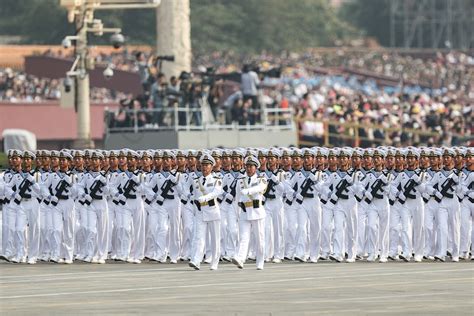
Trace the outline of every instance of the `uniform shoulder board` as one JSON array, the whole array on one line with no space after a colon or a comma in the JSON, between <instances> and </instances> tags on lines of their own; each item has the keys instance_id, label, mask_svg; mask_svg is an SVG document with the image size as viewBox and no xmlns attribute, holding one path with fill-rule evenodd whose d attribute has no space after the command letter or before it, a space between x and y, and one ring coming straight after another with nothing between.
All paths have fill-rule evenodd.
<instances>
[{"instance_id":1,"label":"uniform shoulder board","mask_svg":"<svg viewBox=\"0 0 474 316\"><path fill-rule=\"evenodd\" d=\"M214 174L214 178L216 179L220 179L223 177L219 174L215 175Z\"/></svg>"}]
</instances>

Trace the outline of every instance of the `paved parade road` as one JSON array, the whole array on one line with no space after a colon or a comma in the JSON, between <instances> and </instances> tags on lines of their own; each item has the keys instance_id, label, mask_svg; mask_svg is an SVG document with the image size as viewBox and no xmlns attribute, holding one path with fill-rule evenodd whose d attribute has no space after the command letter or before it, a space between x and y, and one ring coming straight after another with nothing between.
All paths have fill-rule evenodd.
<instances>
[{"instance_id":1,"label":"paved parade road","mask_svg":"<svg viewBox=\"0 0 474 316\"><path fill-rule=\"evenodd\" d=\"M278 264L266 264L264 271L257 271L254 264L247 264L244 270L238 270L233 264L221 264L219 271L208 271L208 265L203 265L201 271L191 270L184 262L176 265L148 263L138 265L128 264L117 264L95 265L81 263L66 265L40 263L34 266L0 263L0 305L2 314L45 314L53 312L57 314L113 314L146 313L207 315L211 314L252 315L276 315L280 314L351 313L364 314L368 313L415 314L474 314L474 261L458 263L370 263L340 264L325 262L314 264L288 263Z\"/></svg>"}]
</instances>

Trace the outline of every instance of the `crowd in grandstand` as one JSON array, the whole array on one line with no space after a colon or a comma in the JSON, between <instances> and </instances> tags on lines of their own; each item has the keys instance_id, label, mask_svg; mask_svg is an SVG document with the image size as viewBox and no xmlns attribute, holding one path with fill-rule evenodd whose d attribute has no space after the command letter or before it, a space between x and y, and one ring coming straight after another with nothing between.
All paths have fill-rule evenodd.
<instances>
[{"instance_id":1,"label":"crowd in grandstand","mask_svg":"<svg viewBox=\"0 0 474 316\"><path fill-rule=\"evenodd\" d=\"M460 145L472 134L472 106L474 98L474 57L461 52L438 53L419 57L393 51L363 51L341 49L337 50L309 50L301 54L284 52L280 54L263 53L256 55L241 55L229 52L216 52L194 56L194 69L199 70L212 68L216 74L240 72L244 64L258 65L261 71L282 66L282 76L278 78L264 78L260 75L258 98L246 97L238 83L224 87L222 81L216 81L209 87L207 99L216 120L219 113L225 118L225 123L254 124L260 117L251 113L265 108L292 108L299 122L301 140L321 143L325 130L322 122L309 120L328 120L333 123L362 123L358 130L340 125L329 124L329 133L350 136L357 133L366 147L383 143L398 145L427 144ZM185 94L179 77L167 78L158 71L151 55L125 50L108 56L102 54L96 55L97 63L112 64L118 69L139 72L144 88L149 92L145 98L138 98L141 108L161 109L165 106L185 103L192 108L199 108L198 99L181 96L181 101L174 102L177 93ZM33 102L60 98L61 80L40 78L3 68L0 72L0 100ZM124 98L124 94L102 88L92 88L91 99L95 102L116 102ZM163 116L155 114L144 117L142 124L163 124ZM330 140L335 145L352 145L339 137ZM425 135L414 134L409 129L427 131ZM200 86L190 86L193 92L201 93ZM199 125L202 121L201 116L192 120ZM385 78L392 80L392 84L386 84Z\"/></svg>"}]
</instances>

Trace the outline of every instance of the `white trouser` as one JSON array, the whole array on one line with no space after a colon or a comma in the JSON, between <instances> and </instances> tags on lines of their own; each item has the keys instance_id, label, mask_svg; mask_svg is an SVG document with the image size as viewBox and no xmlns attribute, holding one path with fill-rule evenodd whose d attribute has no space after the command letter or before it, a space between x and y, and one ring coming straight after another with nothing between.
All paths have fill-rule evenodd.
<instances>
[{"instance_id":1,"label":"white trouser","mask_svg":"<svg viewBox=\"0 0 474 316\"><path fill-rule=\"evenodd\" d=\"M408 248L406 238L402 238L401 234L402 230L402 211L403 207L397 200L394 205L390 206L389 231L389 255L393 257L399 255L399 246L401 243L402 249Z\"/></svg>"},{"instance_id":2,"label":"white trouser","mask_svg":"<svg viewBox=\"0 0 474 316\"><path fill-rule=\"evenodd\" d=\"M323 256L329 256L332 252L332 241L334 226L334 206L331 202L327 202L327 204L322 204L322 214L321 237L321 252Z\"/></svg>"},{"instance_id":3,"label":"white trouser","mask_svg":"<svg viewBox=\"0 0 474 316\"><path fill-rule=\"evenodd\" d=\"M117 258L124 260L131 258L132 259L137 259L132 256L131 251L132 244L134 235L133 218L134 214L140 206L140 202L135 199L127 199L125 205L120 205L116 209L115 217L116 233L117 238L116 242L116 246Z\"/></svg>"},{"instance_id":4,"label":"white trouser","mask_svg":"<svg viewBox=\"0 0 474 316\"><path fill-rule=\"evenodd\" d=\"M296 256L303 259L307 259L307 249L309 249L309 258L316 260L319 258L321 243L321 219L322 215L321 204L319 198L305 198L302 203L297 209L298 219L297 241L296 252Z\"/></svg>"},{"instance_id":5,"label":"white trouser","mask_svg":"<svg viewBox=\"0 0 474 316\"><path fill-rule=\"evenodd\" d=\"M265 223L265 233L266 239L265 243L266 247L265 252L265 258L268 259L274 258L280 260L284 258L284 214L283 203L281 199L276 198L274 199L267 199L265 205L266 214Z\"/></svg>"},{"instance_id":6,"label":"white trouser","mask_svg":"<svg viewBox=\"0 0 474 316\"><path fill-rule=\"evenodd\" d=\"M222 237L224 241L224 248L221 249L221 252L226 256L230 258L234 257L238 247L239 228L238 223L238 213L235 202L230 204L224 201L221 205L221 221L226 221L226 232L225 237Z\"/></svg>"},{"instance_id":7,"label":"white trouser","mask_svg":"<svg viewBox=\"0 0 474 316\"><path fill-rule=\"evenodd\" d=\"M380 254L380 258L387 258L389 249L389 203L387 199L373 199L372 202L368 205L367 216L368 214L367 233L367 250L370 255L375 255ZM383 236L382 241L378 236Z\"/></svg>"},{"instance_id":8,"label":"white trouser","mask_svg":"<svg viewBox=\"0 0 474 316\"><path fill-rule=\"evenodd\" d=\"M182 223L182 242L181 246L180 257L186 259L190 259L192 254L193 237L194 223L194 208L190 201L188 201L187 205L182 205L181 217Z\"/></svg>"},{"instance_id":9,"label":"white trouser","mask_svg":"<svg viewBox=\"0 0 474 316\"><path fill-rule=\"evenodd\" d=\"M460 232L460 254L468 253L470 249L474 243L474 235L472 231L473 224L474 220L474 203L470 202L466 196L461 203Z\"/></svg>"},{"instance_id":10,"label":"white trouser","mask_svg":"<svg viewBox=\"0 0 474 316\"><path fill-rule=\"evenodd\" d=\"M27 215L25 211L22 206L17 204L13 200L3 209L7 209L6 218L4 213L2 218L8 222L7 229L8 230L7 235L6 248L3 254L9 257L15 257L21 259L26 257L26 241L25 241L27 222Z\"/></svg>"},{"instance_id":11,"label":"white trouser","mask_svg":"<svg viewBox=\"0 0 474 316\"><path fill-rule=\"evenodd\" d=\"M158 205L158 212L159 216L158 221L158 240L157 244L158 248L158 258L161 260L165 260L169 251L170 260L177 260L179 255L180 247L180 206L181 202L177 199L171 200L165 199L162 206Z\"/></svg>"},{"instance_id":12,"label":"white trouser","mask_svg":"<svg viewBox=\"0 0 474 316\"><path fill-rule=\"evenodd\" d=\"M86 233L86 228L88 225L88 205L84 204L76 203L76 206L78 206L78 208L76 213L79 214L79 228L77 232L76 231L76 236L77 240L76 243L78 246L78 250L77 248L76 253L80 256L85 257Z\"/></svg>"},{"instance_id":13,"label":"white trouser","mask_svg":"<svg viewBox=\"0 0 474 316\"><path fill-rule=\"evenodd\" d=\"M348 259L355 259L357 242L357 211L356 202L354 198L345 200L339 199L334 207L334 255L344 258L344 252L346 251L348 255ZM348 239L346 243L344 241L344 237ZM344 249L346 244L348 249Z\"/></svg>"},{"instance_id":14,"label":"white trouser","mask_svg":"<svg viewBox=\"0 0 474 316\"><path fill-rule=\"evenodd\" d=\"M432 197L425 205L424 211L424 256L435 256L436 234L436 229L435 224L436 218L435 218L437 203Z\"/></svg>"},{"instance_id":15,"label":"white trouser","mask_svg":"<svg viewBox=\"0 0 474 316\"><path fill-rule=\"evenodd\" d=\"M67 200L59 200L56 206L51 206L50 217L51 218L49 230L49 234L51 250L51 257L57 259L73 260L74 242L74 235L75 217L74 202L71 198Z\"/></svg>"},{"instance_id":16,"label":"white trouser","mask_svg":"<svg viewBox=\"0 0 474 316\"><path fill-rule=\"evenodd\" d=\"M415 257L422 258L424 249L424 238L423 234L424 214L424 204L422 198L415 199L407 199L405 203L402 206L401 214L402 216L402 233L403 245L408 248L401 248L405 256L411 257L412 251L415 255Z\"/></svg>"},{"instance_id":17,"label":"white trouser","mask_svg":"<svg viewBox=\"0 0 474 316\"><path fill-rule=\"evenodd\" d=\"M293 201L292 205L290 206L287 204L284 205L285 213L285 223L286 221L284 237L285 243L285 257L292 259L295 255L296 247L297 239L296 241L297 235L298 221L296 201Z\"/></svg>"},{"instance_id":18,"label":"white trouser","mask_svg":"<svg viewBox=\"0 0 474 316\"><path fill-rule=\"evenodd\" d=\"M158 246L158 237L159 217L158 206L155 202L150 205L145 205L146 219L146 223L145 246L146 244L145 252L145 256L154 260L158 260L157 252Z\"/></svg>"},{"instance_id":19,"label":"white trouser","mask_svg":"<svg viewBox=\"0 0 474 316\"><path fill-rule=\"evenodd\" d=\"M8 257L7 254L8 232L9 232L8 225L9 214L10 210L9 206L10 205L5 202L2 207L2 254Z\"/></svg>"},{"instance_id":20,"label":"white trouser","mask_svg":"<svg viewBox=\"0 0 474 316\"><path fill-rule=\"evenodd\" d=\"M250 236L253 231L256 238L255 239L255 248L256 262L257 268L263 269L264 263L265 237L265 218L254 220L247 220L245 215L240 218L239 226L240 238L236 259L241 262L245 262L249 248Z\"/></svg>"},{"instance_id":21,"label":"white trouser","mask_svg":"<svg viewBox=\"0 0 474 316\"><path fill-rule=\"evenodd\" d=\"M207 246L209 248L211 255L210 254L211 261L210 265L211 269L217 269L220 257L220 233L221 227L220 220L210 221L204 221L202 211L197 211L195 218L195 222L194 243L194 247L191 261L199 266L203 258L206 245L206 240L208 235L210 236L210 240Z\"/></svg>"},{"instance_id":22,"label":"white trouser","mask_svg":"<svg viewBox=\"0 0 474 316\"><path fill-rule=\"evenodd\" d=\"M357 253L360 257L367 253L367 234L368 212L368 204L363 199L361 202L357 202L358 205L357 212L358 219L357 224L357 236L358 234L357 243Z\"/></svg>"},{"instance_id":23,"label":"white trouser","mask_svg":"<svg viewBox=\"0 0 474 316\"><path fill-rule=\"evenodd\" d=\"M47 205L42 202L39 207L40 219L40 246L39 255L45 259L48 259L50 256L51 248L49 234L49 229L52 225L52 221L51 212L52 212L51 205Z\"/></svg>"},{"instance_id":24,"label":"white trouser","mask_svg":"<svg viewBox=\"0 0 474 316\"><path fill-rule=\"evenodd\" d=\"M85 237L84 244L84 256L106 261L108 253L107 249L108 245L108 206L106 200L102 199L103 200L92 200L91 204L86 207L86 225L84 228Z\"/></svg>"},{"instance_id":25,"label":"white trouser","mask_svg":"<svg viewBox=\"0 0 474 316\"><path fill-rule=\"evenodd\" d=\"M107 238L108 242L107 249L107 253L109 253L111 257L116 256L116 248L115 244L116 238L116 210L119 206L110 200L107 201L108 211L108 224L107 231L108 235Z\"/></svg>"},{"instance_id":26,"label":"white trouser","mask_svg":"<svg viewBox=\"0 0 474 316\"><path fill-rule=\"evenodd\" d=\"M131 247L130 256L134 259L142 260L144 258L145 244L145 218L144 203L141 198L139 198L130 201L135 201L134 211L132 214L132 223L133 227L132 234L132 240Z\"/></svg>"},{"instance_id":27,"label":"white trouser","mask_svg":"<svg viewBox=\"0 0 474 316\"><path fill-rule=\"evenodd\" d=\"M21 204L27 216L28 232L27 230L28 242L28 259L32 260L36 260L39 255L40 233L40 225L39 206L37 198L33 198L28 200L23 199Z\"/></svg>"},{"instance_id":28,"label":"white trouser","mask_svg":"<svg viewBox=\"0 0 474 316\"><path fill-rule=\"evenodd\" d=\"M451 238L453 247L452 252L452 257L459 257L460 228L460 205L457 197L453 198L448 198L444 197L438 205L436 218L437 236L437 240L436 255L441 257L445 256L448 249L448 240L449 236L448 233L452 234Z\"/></svg>"}]
</instances>

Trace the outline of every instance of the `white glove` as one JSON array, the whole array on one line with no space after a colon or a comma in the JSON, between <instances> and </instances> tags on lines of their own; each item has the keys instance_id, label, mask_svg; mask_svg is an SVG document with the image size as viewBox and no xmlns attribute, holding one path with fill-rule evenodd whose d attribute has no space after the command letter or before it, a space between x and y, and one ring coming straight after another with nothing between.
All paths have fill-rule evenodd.
<instances>
[{"instance_id":1,"label":"white glove","mask_svg":"<svg viewBox=\"0 0 474 316\"><path fill-rule=\"evenodd\" d=\"M97 180L104 185L106 184L106 178L103 176L101 175L97 177Z\"/></svg>"},{"instance_id":2,"label":"white glove","mask_svg":"<svg viewBox=\"0 0 474 316\"><path fill-rule=\"evenodd\" d=\"M430 199L430 195L426 193L423 193L422 196L424 199L429 200Z\"/></svg>"},{"instance_id":3,"label":"white glove","mask_svg":"<svg viewBox=\"0 0 474 316\"><path fill-rule=\"evenodd\" d=\"M317 182L317 179L315 175L316 174L310 173L309 178L311 181L316 182Z\"/></svg>"},{"instance_id":4,"label":"white glove","mask_svg":"<svg viewBox=\"0 0 474 316\"><path fill-rule=\"evenodd\" d=\"M227 193L224 198L226 201L227 199L231 201L235 198L229 193Z\"/></svg>"},{"instance_id":5,"label":"white glove","mask_svg":"<svg viewBox=\"0 0 474 316\"><path fill-rule=\"evenodd\" d=\"M118 200L122 202L126 202L126 197L122 194L120 194L118 198Z\"/></svg>"},{"instance_id":6,"label":"white glove","mask_svg":"<svg viewBox=\"0 0 474 316\"><path fill-rule=\"evenodd\" d=\"M295 193L297 194L295 196L296 200L303 201L304 200L303 196L299 193Z\"/></svg>"},{"instance_id":7,"label":"white glove","mask_svg":"<svg viewBox=\"0 0 474 316\"><path fill-rule=\"evenodd\" d=\"M421 180L419 176L415 174L411 179L415 181L416 183L420 183L420 179Z\"/></svg>"},{"instance_id":8,"label":"white glove","mask_svg":"<svg viewBox=\"0 0 474 316\"><path fill-rule=\"evenodd\" d=\"M454 173L451 174L447 177L451 179L457 184L459 181L459 177Z\"/></svg>"},{"instance_id":9,"label":"white glove","mask_svg":"<svg viewBox=\"0 0 474 316\"><path fill-rule=\"evenodd\" d=\"M442 199L443 197L443 195L439 192L437 191L436 190L435 195L438 199Z\"/></svg>"},{"instance_id":10,"label":"white glove","mask_svg":"<svg viewBox=\"0 0 474 316\"><path fill-rule=\"evenodd\" d=\"M385 184L389 183L388 182L388 180L386 176L384 175L382 175L378 178Z\"/></svg>"},{"instance_id":11,"label":"white glove","mask_svg":"<svg viewBox=\"0 0 474 316\"><path fill-rule=\"evenodd\" d=\"M14 198L16 200L21 201L22 198L20 194L19 193L15 193Z\"/></svg>"},{"instance_id":12,"label":"white glove","mask_svg":"<svg viewBox=\"0 0 474 316\"><path fill-rule=\"evenodd\" d=\"M34 177L29 173L27 173L26 179L31 182L34 182Z\"/></svg>"},{"instance_id":13,"label":"white glove","mask_svg":"<svg viewBox=\"0 0 474 316\"><path fill-rule=\"evenodd\" d=\"M139 177L137 175L133 175L130 179L136 183L139 183ZM98 180L102 182L100 179ZM104 182L103 182L104 184L106 183Z\"/></svg>"},{"instance_id":14,"label":"white glove","mask_svg":"<svg viewBox=\"0 0 474 316\"><path fill-rule=\"evenodd\" d=\"M364 195L367 199L371 200L373 199L373 195L369 192L371 191L366 191L364 194Z\"/></svg>"},{"instance_id":15,"label":"white glove","mask_svg":"<svg viewBox=\"0 0 474 316\"><path fill-rule=\"evenodd\" d=\"M332 193L331 197L330 195L330 200L337 201L338 200L338 196L334 193Z\"/></svg>"},{"instance_id":16,"label":"white glove","mask_svg":"<svg viewBox=\"0 0 474 316\"><path fill-rule=\"evenodd\" d=\"M90 203L91 201L92 203L92 197L88 194L87 193L84 197L85 200ZM123 195L119 196L122 197L123 197Z\"/></svg>"},{"instance_id":17,"label":"white glove","mask_svg":"<svg viewBox=\"0 0 474 316\"><path fill-rule=\"evenodd\" d=\"M170 174L167 179L168 180L170 180L174 185L177 181L177 176L172 174Z\"/></svg>"},{"instance_id":18,"label":"white glove","mask_svg":"<svg viewBox=\"0 0 474 316\"><path fill-rule=\"evenodd\" d=\"M398 198L402 201L406 201L406 197L401 191L398 196Z\"/></svg>"},{"instance_id":19,"label":"white glove","mask_svg":"<svg viewBox=\"0 0 474 316\"><path fill-rule=\"evenodd\" d=\"M474 199L474 191L472 191L468 193L468 197L472 199Z\"/></svg>"},{"instance_id":20,"label":"white glove","mask_svg":"<svg viewBox=\"0 0 474 316\"><path fill-rule=\"evenodd\" d=\"M345 180L350 184L354 183L353 182L353 180L351 176L350 175L346 175L344 178L344 180Z\"/></svg>"},{"instance_id":21,"label":"white glove","mask_svg":"<svg viewBox=\"0 0 474 316\"><path fill-rule=\"evenodd\" d=\"M276 175L272 174L271 178L270 178L273 182L278 183L279 181Z\"/></svg>"},{"instance_id":22,"label":"white glove","mask_svg":"<svg viewBox=\"0 0 474 316\"><path fill-rule=\"evenodd\" d=\"M207 200L205 196L201 196L198 198L198 202L201 203L207 202L205 201Z\"/></svg>"},{"instance_id":23,"label":"white glove","mask_svg":"<svg viewBox=\"0 0 474 316\"><path fill-rule=\"evenodd\" d=\"M50 202L54 203L58 203L58 198L55 196L50 196L49 201L50 199Z\"/></svg>"}]
</instances>

